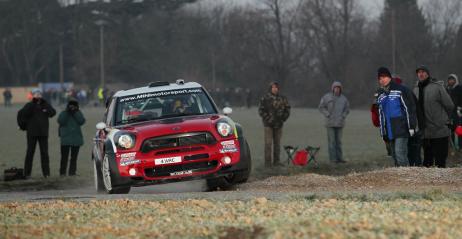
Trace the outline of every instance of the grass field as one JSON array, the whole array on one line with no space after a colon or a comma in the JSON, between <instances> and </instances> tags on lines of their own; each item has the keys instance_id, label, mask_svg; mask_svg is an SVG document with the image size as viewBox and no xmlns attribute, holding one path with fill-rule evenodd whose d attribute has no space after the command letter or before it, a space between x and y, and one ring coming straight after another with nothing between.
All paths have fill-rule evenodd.
<instances>
[{"instance_id":1,"label":"grass field","mask_svg":"<svg viewBox=\"0 0 462 239\"><path fill-rule=\"evenodd\" d=\"M317 170L310 166L299 170L333 175L344 174L353 171L359 171L384 167L391 165L391 160L385 157L385 150L383 144L378 136L378 130L371 125L368 111L352 111L347 120L347 125L344 131L344 149L345 159L350 163L343 165L332 165L327 163L326 134L321 115L316 109L293 109L290 117L284 128L282 145L307 146L305 145L321 146L321 150L317 158L321 165ZM25 132L18 130L16 123L16 114L19 108L0 108L0 143L0 151L2 156L0 160L0 170L11 167L23 167L26 148L26 141ZM249 109L235 109L231 117L243 125L245 132L245 136L249 142L254 164L254 172L253 177L264 177L268 175L284 173L284 170L262 170L263 160L263 127L256 108ZM96 123L102 119L103 113L103 108L84 108L83 112L87 120L83 128L85 144L80 150L78 165L78 174L83 178L93 177L93 172L90 157ZM56 116L50 120L50 133L49 142L50 164L52 177L58 175L60 155L59 149L60 145L57 130ZM39 151L37 146L34 162L32 178L41 178ZM281 156L282 161L287 158L285 153L282 149ZM63 109L57 109L58 112Z\"/></svg>"}]
</instances>

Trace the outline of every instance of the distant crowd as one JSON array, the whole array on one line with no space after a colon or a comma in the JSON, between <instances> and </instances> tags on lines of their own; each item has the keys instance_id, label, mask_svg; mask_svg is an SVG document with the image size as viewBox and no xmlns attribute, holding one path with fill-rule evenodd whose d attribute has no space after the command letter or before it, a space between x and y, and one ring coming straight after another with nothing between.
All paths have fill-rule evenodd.
<instances>
[{"instance_id":1,"label":"distant crowd","mask_svg":"<svg viewBox=\"0 0 462 239\"><path fill-rule=\"evenodd\" d=\"M36 88L36 90L40 90L42 99L51 104L52 105L64 105L71 100L75 100L79 103L81 107L89 105L94 106L105 106L105 103L110 97L115 92L111 92L106 88L101 87L93 90L88 88L88 90L84 89L65 88L61 89L52 88L44 90ZM3 91L4 105L6 107L12 107L13 95L11 89L7 88ZM33 92L34 90L30 90L32 91L27 92L26 98L30 101L34 99Z\"/></svg>"}]
</instances>

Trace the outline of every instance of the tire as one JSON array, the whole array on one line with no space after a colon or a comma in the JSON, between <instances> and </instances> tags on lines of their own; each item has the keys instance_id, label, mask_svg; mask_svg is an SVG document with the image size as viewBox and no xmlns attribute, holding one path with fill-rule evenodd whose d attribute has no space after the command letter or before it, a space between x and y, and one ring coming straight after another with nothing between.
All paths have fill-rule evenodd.
<instances>
[{"instance_id":1,"label":"tire","mask_svg":"<svg viewBox=\"0 0 462 239\"><path fill-rule=\"evenodd\" d=\"M232 189L238 184L247 182L250 175L252 163L251 165L251 159L250 148L247 141L244 138L243 143L244 147L242 149L241 147L241 152L245 152L243 157L247 157L246 164L246 170L241 171L230 174L232 175L227 176L210 179L207 180L207 184L209 191L214 191L219 189L222 190L230 190Z\"/></svg>"},{"instance_id":2,"label":"tire","mask_svg":"<svg viewBox=\"0 0 462 239\"><path fill-rule=\"evenodd\" d=\"M233 189L235 185L233 182L234 175L229 175L231 176L224 177L220 177L211 179L207 179L207 186L209 191L215 191L219 189L225 191Z\"/></svg>"},{"instance_id":3,"label":"tire","mask_svg":"<svg viewBox=\"0 0 462 239\"><path fill-rule=\"evenodd\" d=\"M242 156L247 158L246 163L246 170L234 173L234 183L238 184L239 183L244 183L248 181L251 171L252 165L250 149L248 142L244 138L244 143L245 149L243 150L241 148L241 152L244 151L246 153Z\"/></svg>"},{"instance_id":4,"label":"tire","mask_svg":"<svg viewBox=\"0 0 462 239\"><path fill-rule=\"evenodd\" d=\"M94 178L95 188L97 193L101 193L105 192L104 182L103 182L101 169L102 168L97 165L96 159L93 158L94 172Z\"/></svg>"},{"instance_id":5,"label":"tire","mask_svg":"<svg viewBox=\"0 0 462 239\"><path fill-rule=\"evenodd\" d=\"M101 168L102 177L103 181L104 188L107 194L128 194L131 188L129 186L127 187L113 187L112 182L113 182L112 177L109 156L105 153L102 163Z\"/></svg>"}]
</instances>

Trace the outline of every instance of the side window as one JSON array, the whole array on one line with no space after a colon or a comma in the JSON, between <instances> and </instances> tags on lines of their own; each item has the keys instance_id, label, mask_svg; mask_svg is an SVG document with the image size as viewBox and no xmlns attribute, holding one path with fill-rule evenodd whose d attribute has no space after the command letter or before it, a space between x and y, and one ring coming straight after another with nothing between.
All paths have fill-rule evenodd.
<instances>
[{"instance_id":1,"label":"side window","mask_svg":"<svg viewBox=\"0 0 462 239\"><path fill-rule=\"evenodd\" d=\"M117 100L117 98L113 98L108 108L107 107L106 118L106 125L108 126L112 126L112 124L114 113L115 107Z\"/></svg>"}]
</instances>

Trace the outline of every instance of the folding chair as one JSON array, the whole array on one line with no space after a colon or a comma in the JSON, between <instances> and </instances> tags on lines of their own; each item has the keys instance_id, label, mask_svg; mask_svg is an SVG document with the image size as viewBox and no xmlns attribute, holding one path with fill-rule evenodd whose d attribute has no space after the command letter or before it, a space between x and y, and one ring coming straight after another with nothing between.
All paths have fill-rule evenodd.
<instances>
[{"instance_id":1,"label":"folding chair","mask_svg":"<svg viewBox=\"0 0 462 239\"><path fill-rule=\"evenodd\" d=\"M286 151L288 157L287 160L287 164L291 164L290 163L293 159L293 157L296 152L298 148L299 147L288 146L284 146L284 150Z\"/></svg>"}]
</instances>

